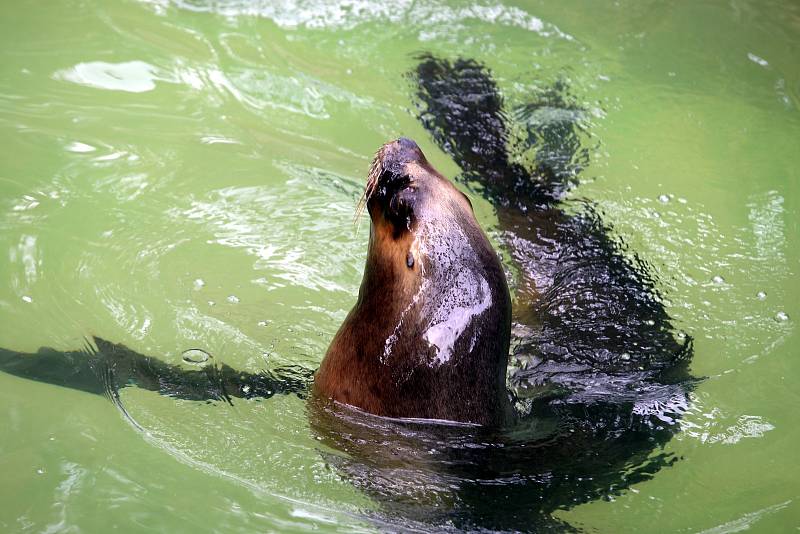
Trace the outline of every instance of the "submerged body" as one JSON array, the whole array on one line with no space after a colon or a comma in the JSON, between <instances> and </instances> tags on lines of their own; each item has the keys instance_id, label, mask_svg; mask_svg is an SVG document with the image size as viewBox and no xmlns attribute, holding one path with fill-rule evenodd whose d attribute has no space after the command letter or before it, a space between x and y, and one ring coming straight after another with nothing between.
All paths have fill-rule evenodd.
<instances>
[{"instance_id":1,"label":"submerged body","mask_svg":"<svg viewBox=\"0 0 800 534\"><path fill-rule=\"evenodd\" d=\"M314 380L317 394L384 416L441 419L484 424L502 423L510 409L505 384L510 332L511 307L508 289L500 260L475 219L468 199L428 163L414 141L402 139L385 144L378 153L370 174L364 200L372 221L365 269L357 303L336 334Z\"/></svg>"}]
</instances>

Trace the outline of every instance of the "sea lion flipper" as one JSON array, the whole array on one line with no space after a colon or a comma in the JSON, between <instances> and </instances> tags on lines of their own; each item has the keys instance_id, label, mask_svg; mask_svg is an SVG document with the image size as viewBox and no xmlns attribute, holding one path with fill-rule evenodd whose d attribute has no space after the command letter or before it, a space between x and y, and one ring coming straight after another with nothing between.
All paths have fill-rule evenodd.
<instances>
[{"instance_id":1,"label":"sea lion flipper","mask_svg":"<svg viewBox=\"0 0 800 534\"><path fill-rule=\"evenodd\" d=\"M506 119L503 114L503 100L491 75L486 67L473 59L458 59L452 62L427 54L419 56L420 63L411 75L418 83L417 96L421 108L419 118L440 148L452 156L466 173L490 173L489 179L499 170L508 166Z\"/></svg>"},{"instance_id":2,"label":"sea lion flipper","mask_svg":"<svg viewBox=\"0 0 800 534\"><path fill-rule=\"evenodd\" d=\"M64 351L43 347L35 353L26 353L0 348L0 371L27 379L106 396L113 401L118 397L118 389L134 386L168 396L189 400L222 400L230 403L232 398L267 398L277 394L295 394L304 399L310 388L313 371L297 366L282 367L257 373L241 372L225 364L213 364L198 368L169 364L157 358L141 354L123 345L94 336L86 339L82 350Z\"/></svg>"},{"instance_id":3,"label":"sea lion flipper","mask_svg":"<svg viewBox=\"0 0 800 534\"><path fill-rule=\"evenodd\" d=\"M580 119L584 111L570 96L565 82L559 81L534 95L531 101L508 112L505 108L503 98L488 68L476 60L459 58L451 61L428 54L423 54L417 67L409 76L417 82L416 95L420 109L419 119L441 149L451 155L464 172L463 181L480 183L489 199L504 205L513 204L527 209L537 206L546 206L560 199L573 184L578 173L588 161L588 151L580 145ZM513 118L522 124L525 134L511 139L509 123Z\"/></svg>"}]
</instances>

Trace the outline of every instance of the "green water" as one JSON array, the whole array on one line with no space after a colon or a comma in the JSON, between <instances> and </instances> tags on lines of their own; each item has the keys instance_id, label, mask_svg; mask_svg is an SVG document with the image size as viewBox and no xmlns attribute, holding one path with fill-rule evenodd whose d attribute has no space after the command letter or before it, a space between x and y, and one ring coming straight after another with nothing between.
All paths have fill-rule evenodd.
<instances>
[{"instance_id":1,"label":"green water","mask_svg":"<svg viewBox=\"0 0 800 534\"><path fill-rule=\"evenodd\" d=\"M508 104L523 103L531 93L561 79L590 112L587 140L592 162L572 196L596 201L616 235L653 266L675 325L695 337L692 373L701 378L679 432L665 447L680 460L615 497L557 511L557 519L594 532L779 532L800 528L797 322L800 311L800 9L794 2L552 2L455 4L437 1L374 3L368 1L218 2L152 0L116 2L4 2L0 16L0 347L31 353L43 345L69 351L94 334L177 365L185 348L201 347L232 367L253 372L287 363L316 368L331 338L355 299L365 256L368 220L353 225L353 213L371 156L381 143L402 134L416 139L436 167L451 177L459 170L433 143L414 116L413 87L406 75L420 51L477 58L491 68ZM195 531L370 531L381 526L365 518L380 507L327 464L309 425L305 402L293 395L225 405L183 401L130 387L120 393L131 420L104 397L0 374L0 529L7 532ZM490 234L496 222L491 204L473 195L476 213Z\"/></svg>"}]
</instances>

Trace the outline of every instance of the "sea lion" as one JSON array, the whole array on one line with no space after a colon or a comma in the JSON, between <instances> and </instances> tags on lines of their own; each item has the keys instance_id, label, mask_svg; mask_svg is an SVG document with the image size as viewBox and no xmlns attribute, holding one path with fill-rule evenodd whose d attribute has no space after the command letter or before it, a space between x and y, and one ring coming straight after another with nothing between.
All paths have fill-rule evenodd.
<instances>
[{"instance_id":1,"label":"sea lion","mask_svg":"<svg viewBox=\"0 0 800 534\"><path fill-rule=\"evenodd\" d=\"M318 394L309 400L309 423L330 465L379 502L401 528L407 518L419 518L424 529L525 530L568 530L550 513L600 498L611 498L677 461L665 445L681 427L675 423L687 408L693 380L687 368L692 356L691 337L675 331L648 266L615 239L612 229L590 202L563 201L580 168L579 109L564 96L563 88L552 87L521 108L508 109L488 68L474 60L422 57L414 72L421 121L433 139L463 170L457 178L493 203L497 211L500 247L505 248L519 277L513 315L511 392L517 417L514 425L500 425L507 407L501 370L506 362L508 301L492 300L493 311L506 318L491 325L472 299L481 281L460 292L459 275L471 275L476 264L490 288L503 289L502 273L465 200L425 162L417 146L399 139L379 154L364 195L372 221L369 255L358 303L337 335L316 378ZM96 338L82 351L58 352L48 348L31 355L0 349L0 370L31 379L108 395L124 411L117 390L133 385L178 398L226 402L290 393L305 397L311 387L311 370L286 367L245 374L222 364L186 369ZM435 421L378 418L325 400L325 380L333 396L358 391L374 405L349 397L337 397L374 413L482 422L483 426L439 424ZM465 250L458 240L436 233L464 225L473 231L464 233L477 263L452 253ZM524 130L523 147L515 147L508 131ZM440 305L457 313L443 321L432 312ZM420 226L428 218L460 224ZM525 165L519 155L528 149L536 155ZM407 307L417 323L399 321ZM445 362L464 363L448 376ZM536 118L525 124L510 125L511 118ZM442 349L451 348L447 362L439 361ZM426 282L437 291L419 292ZM332 352L351 356L337 361ZM420 193L412 179L427 187ZM467 329L476 333L474 348ZM447 246L424 250L431 243ZM464 353L475 361L458 360Z\"/></svg>"},{"instance_id":2,"label":"sea lion","mask_svg":"<svg viewBox=\"0 0 800 534\"><path fill-rule=\"evenodd\" d=\"M357 302L335 336L316 375L313 388L317 394L349 404L376 415L450 420L488 425L503 422L510 410L505 381L510 335L511 301L501 262L475 218L468 198L431 166L415 142L405 137L383 145L373 160L363 200L371 219L367 258Z\"/></svg>"}]
</instances>

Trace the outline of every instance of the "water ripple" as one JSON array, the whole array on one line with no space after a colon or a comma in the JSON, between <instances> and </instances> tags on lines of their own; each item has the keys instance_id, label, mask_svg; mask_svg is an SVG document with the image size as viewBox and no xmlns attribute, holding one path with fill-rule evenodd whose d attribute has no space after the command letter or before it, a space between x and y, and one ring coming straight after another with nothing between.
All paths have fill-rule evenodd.
<instances>
[{"instance_id":1,"label":"water ripple","mask_svg":"<svg viewBox=\"0 0 800 534\"><path fill-rule=\"evenodd\" d=\"M517 7L510 7L494 2L476 2L469 6L453 7L438 1L423 1L403 0L387 3L376 0L336 0L330 1L310 0L252 1L232 0L220 2L188 2L184 0L142 0L163 13L171 5L191 11L217 13L227 17L257 16L270 19L282 28L294 28L351 30L363 24L375 21L429 26L457 24L471 20L503 26L512 26L544 35L555 35L567 39L573 39L568 34Z\"/></svg>"}]
</instances>

